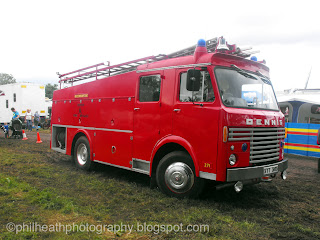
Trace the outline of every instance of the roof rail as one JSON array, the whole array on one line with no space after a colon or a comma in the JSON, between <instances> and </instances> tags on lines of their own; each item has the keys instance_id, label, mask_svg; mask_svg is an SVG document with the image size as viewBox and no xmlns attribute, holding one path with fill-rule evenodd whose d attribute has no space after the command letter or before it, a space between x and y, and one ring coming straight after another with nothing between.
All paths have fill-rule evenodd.
<instances>
[{"instance_id":1,"label":"roof rail","mask_svg":"<svg viewBox=\"0 0 320 240\"><path fill-rule=\"evenodd\" d=\"M104 75L109 76L130 71L135 70L137 66L144 64L162 60L167 59L167 55L160 55L156 56L151 56L131 61L111 66L109 66L109 61L107 65L105 63L101 63L84 68L70 72L65 74L61 74L57 73L60 79L59 83L60 82L70 83L96 77L94 78L98 79L98 77ZM101 69L101 66L105 66L103 67Z\"/></svg>"},{"instance_id":2,"label":"roof rail","mask_svg":"<svg viewBox=\"0 0 320 240\"><path fill-rule=\"evenodd\" d=\"M87 67L76 70L68 73L62 74L57 73L60 79L58 83L71 83L78 81L94 78L98 79L99 76L110 76L136 70L139 65L159 61L170 58L175 58L184 56L193 55L197 45L192 46L167 55L162 54L155 56L151 56L127 62L111 66L110 67L110 62L97 64ZM232 45L226 44L230 50L225 53L229 54L234 55L245 58L250 56L253 52L245 52L252 49L251 48L243 49L237 48L236 45ZM209 53L216 52L217 45L219 44L219 38L213 38L206 41L206 46Z\"/></svg>"}]
</instances>

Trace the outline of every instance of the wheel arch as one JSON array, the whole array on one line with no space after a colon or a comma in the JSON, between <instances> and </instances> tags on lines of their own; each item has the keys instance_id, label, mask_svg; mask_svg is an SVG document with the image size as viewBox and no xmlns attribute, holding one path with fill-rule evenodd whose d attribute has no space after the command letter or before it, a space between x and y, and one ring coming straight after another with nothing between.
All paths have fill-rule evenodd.
<instances>
[{"instance_id":1,"label":"wheel arch","mask_svg":"<svg viewBox=\"0 0 320 240\"><path fill-rule=\"evenodd\" d=\"M90 159L92 159L93 155L92 141L91 140L89 133L85 130L79 129L75 134L72 141L71 150L71 156L75 155L74 154L74 148L76 143L79 138L83 136L87 138L90 146Z\"/></svg>"},{"instance_id":2,"label":"wheel arch","mask_svg":"<svg viewBox=\"0 0 320 240\"><path fill-rule=\"evenodd\" d=\"M189 154L192 159L194 165L195 171L196 176L199 177L199 167L198 162L196 158L194 150L190 143L185 139L178 136L174 136L172 135L164 138L159 141L155 146L152 152L151 160L150 161L150 177L152 177L156 172L157 167L161 159L166 155L171 152L176 151L183 151Z\"/></svg>"}]
</instances>

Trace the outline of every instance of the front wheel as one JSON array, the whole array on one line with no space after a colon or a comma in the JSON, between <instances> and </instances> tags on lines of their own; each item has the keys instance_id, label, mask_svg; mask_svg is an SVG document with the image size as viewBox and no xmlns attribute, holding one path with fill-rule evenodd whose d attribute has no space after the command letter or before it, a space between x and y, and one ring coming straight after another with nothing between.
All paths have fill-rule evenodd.
<instances>
[{"instance_id":1,"label":"front wheel","mask_svg":"<svg viewBox=\"0 0 320 240\"><path fill-rule=\"evenodd\" d=\"M203 179L196 177L195 172L194 165L191 157L187 153L180 151L176 151L166 155L160 162L157 168L156 175L157 183L161 191L170 196L179 198L190 197L196 197L202 192L204 185Z\"/></svg>"},{"instance_id":2,"label":"front wheel","mask_svg":"<svg viewBox=\"0 0 320 240\"><path fill-rule=\"evenodd\" d=\"M87 138L83 136L82 135L76 142L74 149L74 155L73 155L75 163L77 167L83 170L90 170L93 164L90 158L90 146Z\"/></svg>"}]
</instances>

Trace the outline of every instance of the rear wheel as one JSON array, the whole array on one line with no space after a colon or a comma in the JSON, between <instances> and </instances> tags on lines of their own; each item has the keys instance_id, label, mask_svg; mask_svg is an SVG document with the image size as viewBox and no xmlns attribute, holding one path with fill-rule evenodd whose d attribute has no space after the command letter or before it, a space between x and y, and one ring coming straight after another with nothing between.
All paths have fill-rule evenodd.
<instances>
[{"instance_id":1,"label":"rear wheel","mask_svg":"<svg viewBox=\"0 0 320 240\"><path fill-rule=\"evenodd\" d=\"M73 155L75 163L77 167L83 170L90 170L93 164L93 163L90 158L90 146L87 138L83 136L76 141L76 143L74 149L74 155Z\"/></svg>"},{"instance_id":2,"label":"rear wheel","mask_svg":"<svg viewBox=\"0 0 320 240\"><path fill-rule=\"evenodd\" d=\"M176 151L166 155L160 162L157 168L156 175L157 183L161 191L170 196L181 198L188 197L196 197L202 192L204 185L203 179L196 177L195 172L194 165L191 157L187 153L180 151Z\"/></svg>"}]
</instances>

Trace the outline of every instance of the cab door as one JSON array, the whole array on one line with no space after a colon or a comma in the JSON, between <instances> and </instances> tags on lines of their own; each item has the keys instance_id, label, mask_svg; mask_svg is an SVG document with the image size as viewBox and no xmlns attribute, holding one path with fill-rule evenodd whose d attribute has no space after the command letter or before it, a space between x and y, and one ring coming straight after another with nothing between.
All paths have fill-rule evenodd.
<instances>
[{"instance_id":1,"label":"cab door","mask_svg":"<svg viewBox=\"0 0 320 240\"><path fill-rule=\"evenodd\" d=\"M208 71L206 70L201 71L201 79L199 91L188 91L186 86L187 78L187 69L176 70L177 88L177 96L175 99L173 113L173 134L182 137L190 143L194 150L199 165L200 171L216 173L216 163L218 139L219 107L215 100L215 96L212 85L212 79Z\"/></svg>"},{"instance_id":2,"label":"cab door","mask_svg":"<svg viewBox=\"0 0 320 240\"><path fill-rule=\"evenodd\" d=\"M133 161L137 160L149 166L149 163L152 151L156 143L159 139L160 133L160 119L161 97L162 80L161 77L162 71L144 75L145 74L140 75L137 84L137 89L135 101L134 112L134 120L133 143Z\"/></svg>"}]
</instances>

